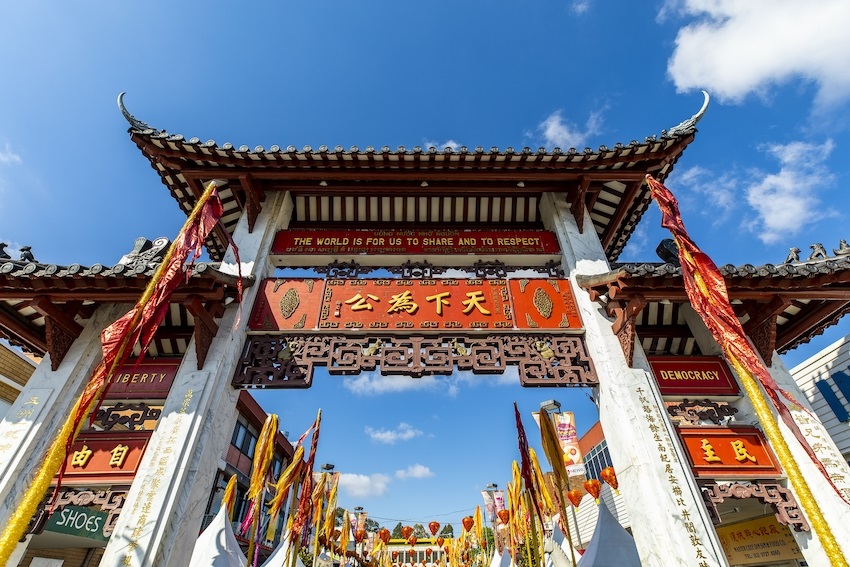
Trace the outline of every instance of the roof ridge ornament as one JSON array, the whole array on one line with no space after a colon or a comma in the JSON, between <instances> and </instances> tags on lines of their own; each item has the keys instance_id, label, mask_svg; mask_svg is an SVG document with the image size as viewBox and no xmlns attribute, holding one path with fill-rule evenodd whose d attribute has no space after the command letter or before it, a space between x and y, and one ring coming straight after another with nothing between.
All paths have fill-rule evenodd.
<instances>
[{"instance_id":1,"label":"roof ridge ornament","mask_svg":"<svg viewBox=\"0 0 850 567\"><path fill-rule=\"evenodd\" d=\"M157 130L144 122L139 120L129 113L123 102L123 98L126 92L122 92L118 95L117 102L118 106L123 116L128 122L133 130L142 131L150 130L151 131L155 131Z\"/></svg>"},{"instance_id":2,"label":"roof ridge ornament","mask_svg":"<svg viewBox=\"0 0 850 567\"><path fill-rule=\"evenodd\" d=\"M704 115L709 105L710 97L707 91L702 90L704 97L704 101L702 106L699 111L690 118L673 127L668 130L667 135L673 137L688 133L695 128L696 125Z\"/></svg>"}]
</instances>

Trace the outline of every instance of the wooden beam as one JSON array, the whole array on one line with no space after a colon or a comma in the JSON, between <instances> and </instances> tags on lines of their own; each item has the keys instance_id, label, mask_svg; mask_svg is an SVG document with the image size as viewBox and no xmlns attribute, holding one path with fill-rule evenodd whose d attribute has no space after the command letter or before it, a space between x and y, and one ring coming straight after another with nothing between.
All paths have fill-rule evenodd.
<instances>
[{"instance_id":1,"label":"wooden beam","mask_svg":"<svg viewBox=\"0 0 850 567\"><path fill-rule=\"evenodd\" d=\"M5 330L5 334L17 342L24 344L27 348L40 355L44 354L48 351L45 330L29 322L25 322L19 314L5 305L0 304L0 326Z\"/></svg>"},{"instance_id":2,"label":"wooden beam","mask_svg":"<svg viewBox=\"0 0 850 567\"><path fill-rule=\"evenodd\" d=\"M246 208L249 233L253 232L254 225L262 209L262 202L265 196L263 191L257 188L253 183L251 175L242 175L238 178L245 193L246 201Z\"/></svg>"},{"instance_id":3,"label":"wooden beam","mask_svg":"<svg viewBox=\"0 0 850 567\"><path fill-rule=\"evenodd\" d=\"M617 205L615 214L609 222L601 238L603 249L607 250L611 243L625 217L632 207L634 199L645 180L642 176L640 179L634 181L626 188L620 201Z\"/></svg>"},{"instance_id":4,"label":"wooden beam","mask_svg":"<svg viewBox=\"0 0 850 567\"><path fill-rule=\"evenodd\" d=\"M842 302L832 301L825 301L819 306L813 309L809 306L809 313L801 317L795 318L779 328L777 332L776 343L776 350L781 352L795 342L798 338L809 334L811 330L820 326L829 321L839 313L845 311L850 305L850 300Z\"/></svg>"},{"instance_id":5,"label":"wooden beam","mask_svg":"<svg viewBox=\"0 0 850 567\"><path fill-rule=\"evenodd\" d=\"M583 233L584 214L586 209L586 201L585 201L588 188L590 184L590 178L586 176L580 176L576 194L571 204L571 211L576 221L580 234Z\"/></svg>"},{"instance_id":6,"label":"wooden beam","mask_svg":"<svg viewBox=\"0 0 850 567\"><path fill-rule=\"evenodd\" d=\"M202 369L212 341L218 331L219 327L215 322L213 312L220 313L220 308L208 305L204 305L202 297L194 296L188 298L183 302L187 310L193 315L195 322L195 326L194 335L198 370Z\"/></svg>"}]
</instances>

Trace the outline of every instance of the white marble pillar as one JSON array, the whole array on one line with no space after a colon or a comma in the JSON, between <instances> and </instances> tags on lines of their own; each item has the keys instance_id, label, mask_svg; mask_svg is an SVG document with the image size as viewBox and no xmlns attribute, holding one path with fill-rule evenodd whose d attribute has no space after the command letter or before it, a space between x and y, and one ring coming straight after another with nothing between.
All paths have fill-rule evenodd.
<instances>
[{"instance_id":1,"label":"white marble pillar","mask_svg":"<svg viewBox=\"0 0 850 567\"><path fill-rule=\"evenodd\" d=\"M43 462L49 448L101 357L100 332L127 310L128 306L112 304L98 308L94 314L85 324L82 332L69 349L56 371L52 371L50 358L46 355L7 414L0 424L0 525L6 525Z\"/></svg>"},{"instance_id":2,"label":"white marble pillar","mask_svg":"<svg viewBox=\"0 0 850 567\"><path fill-rule=\"evenodd\" d=\"M850 468L802 392L780 358L778 353L774 352L769 372L780 387L794 397L805 409L792 409L792 414L802 433L824 464L836 487L850 500ZM811 491L817 504L836 540L846 556L850 557L850 505L844 502L817 468L789 428L779 418L779 428ZM831 565L830 561L815 531L799 532L791 530L795 540L809 565ZM691 308L683 313L702 351L720 356L723 352L699 317ZM734 405L740 410L735 421L752 425L761 426L749 400L745 397ZM786 482L797 500L801 511L805 511L791 483ZM777 411L772 411L773 418L777 420ZM735 375L734 367L729 369Z\"/></svg>"},{"instance_id":3,"label":"white marble pillar","mask_svg":"<svg viewBox=\"0 0 850 567\"><path fill-rule=\"evenodd\" d=\"M668 567L672 565L711 567L728 565L687 461L667 414L647 361L639 343L634 346L633 367L629 367L603 307L591 301L588 294L575 283L576 275L593 275L611 271L589 215L585 213L584 232L580 233L564 194L545 194L540 207L546 228L554 231L558 238L585 328L586 345L600 382L597 397L601 422L631 523L634 539L644 567Z\"/></svg>"},{"instance_id":4,"label":"white marble pillar","mask_svg":"<svg viewBox=\"0 0 850 567\"><path fill-rule=\"evenodd\" d=\"M102 566L131 566L184 567L189 563L215 476L235 425L238 391L231 388L231 380L243 348L250 311L262 280L274 271L267 255L276 231L288 225L292 210L289 194L277 193L268 197L251 233L247 230L247 217L243 214L234 233L234 240L239 249L243 275L254 275L257 284L244 290L242 305L230 304L219 322L219 330L210 347L203 370L198 371L193 340L189 345L163 409L162 416L151 439L101 562ZM235 263L232 250L228 250L222 270L235 274Z\"/></svg>"}]
</instances>

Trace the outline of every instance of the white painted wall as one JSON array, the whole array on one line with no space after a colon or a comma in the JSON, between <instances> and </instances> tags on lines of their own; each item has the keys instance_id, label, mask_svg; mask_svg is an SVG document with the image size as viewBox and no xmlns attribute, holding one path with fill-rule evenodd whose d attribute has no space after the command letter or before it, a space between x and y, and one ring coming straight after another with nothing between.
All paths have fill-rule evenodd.
<instances>
[{"instance_id":1,"label":"white painted wall","mask_svg":"<svg viewBox=\"0 0 850 567\"><path fill-rule=\"evenodd\" d=\"M808 359L791 369L791 375L836 444L845 460L850 461L850 421L841 422L836 417L833 411L824 399L815 383L821 380L827 380L836 396L848 412L850 412L850 401L838 389L829 376L840 371L844 371L850 374L850 334L825 348Z\"/></svg>"}]
</instances>

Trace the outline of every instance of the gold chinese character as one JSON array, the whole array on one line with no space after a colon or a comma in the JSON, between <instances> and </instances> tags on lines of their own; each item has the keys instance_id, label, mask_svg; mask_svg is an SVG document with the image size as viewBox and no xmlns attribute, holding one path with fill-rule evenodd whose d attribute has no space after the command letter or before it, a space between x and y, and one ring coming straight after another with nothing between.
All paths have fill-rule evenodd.
<instances>
[{"instance_id":1,"label":"gold chinese character","mask_svg":"<svg viewBox=\"0 0 850 567\"><path fill-rule=\"evenodd\" d=\"M72 457L71 464L73 466L85 467L87 463L91 457L93 453L84 443L80 451L75 451Z\"/></svg>"},{"instance_id":2,"label":"gold chinese character","mask_svg":"<svg viewBox=\"0 0 850 567\"><path fill-rule=\"evenodd\" d=\"M39 397L35 396L30 396L29 400L22 405L38 405L39 403Z\"/></svg>"},{"instance_id":3,"label":"gold chinese character","mask_svg":"<svg viewBox=\"0 0 850 567\"><path fill-rule=\"evenodd\" d=\"M742 462L748 460L752 462L756 462L756 457L749 454L747 449L744 445L744 442L740 440L736 440L731 442L731 444L735 452L736 458L737 461Z\"/></svg>"},{"instance_id":4,"label":"gold chinese character","mask_svg":"<svg viewBox=\"0 0 850 567\"><path fill-rule=\"evenodd\" d=\"M721 460L716 454L713 448L708 439L701 439L701 448L703 449L705 457L702 458L707 462L720 462Z\"/></svg>"},{"instance_id":5,"label":"gold chinese character","mask_svg":"<svg viewBox=\"0 0 850 567\"><path fill-rule=\"evenodd\" d=\"M465 300L462 302L466 307L463 311L464 314L468 314L472 309L477 308L479 312L485 315L490 315L490 311L479 304L485 300L482 291L473 291L465 293L469 299Z\"/></svg>"},{"instance_id":6,"label":"gold chinese character","mask_svg":"<svg viewBox=\"0 0 850 567\"><path fill-rule=\"evenodd\" d=\"M110 451L111 457L109 463L110 466L114 466L121 467L123 464L129 450L128 446L119 444Z\"/></svg>"},{"instance_id":7,"label":"gold chinese character","mask_svg":"<svg viewBox=\"0 0 850 567\"><path fill-rule=\"evenodd\" d=\"M408 289L402 293L391 296L390 300L391 304L390 309L387 310L387 313L393 313L403 311L407 312L409 314L414 314L418 309L418 304L414 302L410 291Z\"/></svg>"},{"instance_id":8,"label":"gold chinese character","mask_svg":"<svg viewBox=\"0 0 850 567\"><path fill-rule=\"evenodd\" d=\"M443 305L450 305L450 303L443 298L450 297L450 292L443 292L437 294L426 297L426 301L431 302L436 300L436 312L438 315L442 315L442 309Z\"/></svg>"},{"instance_id":9,"label":"gold chinese character","mask_svg":"<svg viewBox=\"0 0 850 567\"><path fill-rule=\"evenodd\" d=\"M354 311L367 310L373 311L373 306L368 303L368 299L375 301L379 301L379 298L373 295L369 294L364 298L359 292L353 297L345 301L346 304L353 304L351 308L353 312Z\"/></svg>"}]
</instances>

